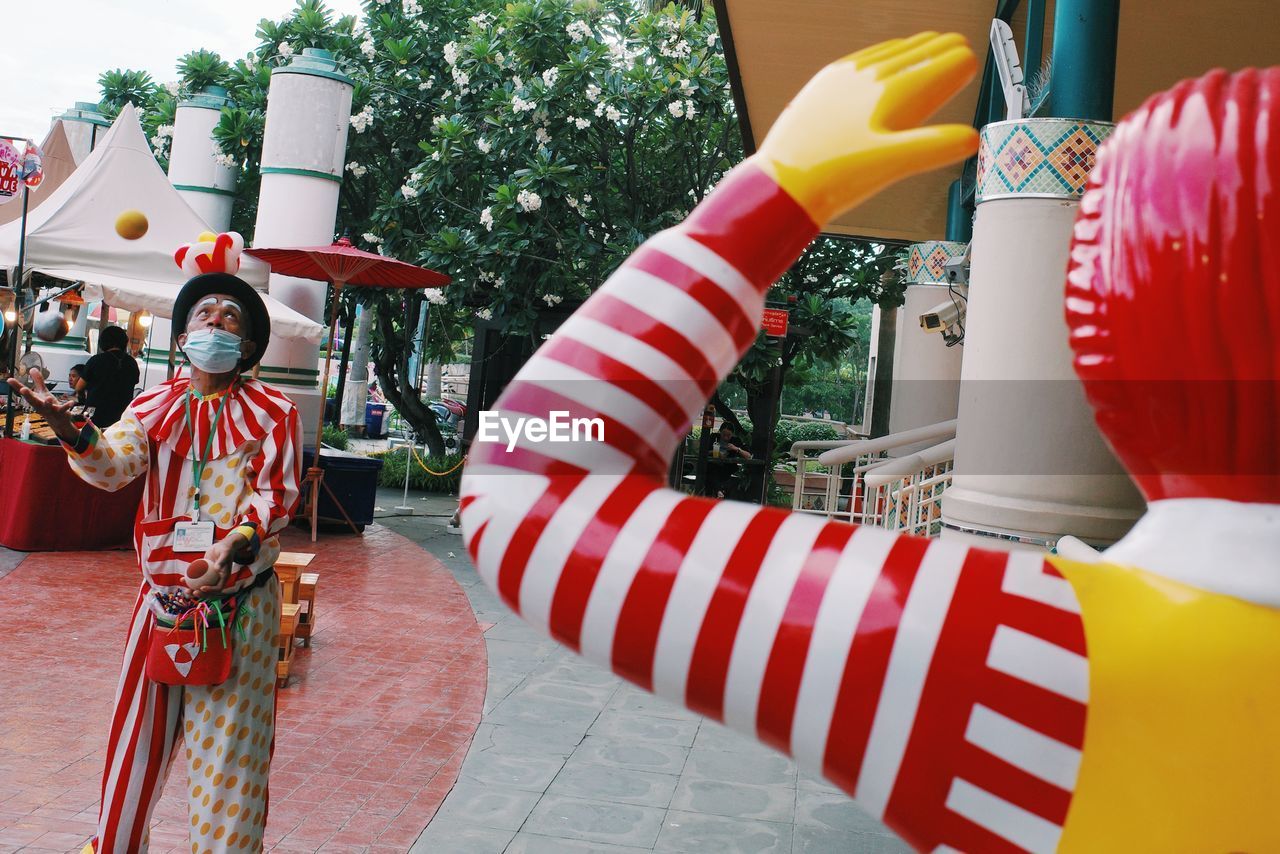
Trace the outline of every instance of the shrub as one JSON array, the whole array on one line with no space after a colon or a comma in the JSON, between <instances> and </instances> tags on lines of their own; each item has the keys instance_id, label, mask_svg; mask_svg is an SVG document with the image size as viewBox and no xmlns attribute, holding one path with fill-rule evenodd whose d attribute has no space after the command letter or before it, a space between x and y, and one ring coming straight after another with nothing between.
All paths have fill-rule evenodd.
<instances>
[{"instance_id":1,"label":"shrub","mask_svg":"<svg viewBox=\"0 0 1280 854\"><path fill-rule=\"evenodd\" d=\"M409 465L409 483L412 488L432 493L456 494L461 479L460 455L430 456L417 455L424 465L436 472L450 472L444 475L437 475L427 471L416 461L409 459L405 448L371 455L382 460L383 466L379 475L379 485L386 487L403 487L405 480L405 465Z\"/></svg>"},{"instance_id":2,"label":"shrub","mask_svg":"<svg viewBox=\"0 0 1280 854\"><path fill-rule=\"evenodd\" d=\"M331 425L325 425L322 431L322 443L332 448L340 450L347 450L350 444L349 435L345 429Z\"/></svg>"}]
</instances>

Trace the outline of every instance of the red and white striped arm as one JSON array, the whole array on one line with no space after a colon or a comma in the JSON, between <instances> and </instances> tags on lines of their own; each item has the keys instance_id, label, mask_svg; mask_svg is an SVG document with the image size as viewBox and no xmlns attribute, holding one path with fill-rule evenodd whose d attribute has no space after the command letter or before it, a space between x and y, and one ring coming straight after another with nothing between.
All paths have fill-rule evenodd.
<instances>
[{"instance_id":1,"label":"red and white striped arm","mask_svg":"<svg viewBox=\"0 0 1280 854\"><path fill-rule=\"evenodd\" d=\"M817 228L771 178L749 161L734 171L683 224L649 239L531 359L495 405L503 417L546 416L553 410L604 421L604 442L475 442L463 477L461 518L466 545L482 577L512 608L562 642L646 689L758 738L838 785L920 850L1047 851L1055 849L1074 786L1083 740L1088 671L1078 604L1069 583L1039 556L991 552L836 523L772 508L695 498L664 487L667 465L677 442L757 334L766 289L815 235Z\"/></svg>"}]
</instances>

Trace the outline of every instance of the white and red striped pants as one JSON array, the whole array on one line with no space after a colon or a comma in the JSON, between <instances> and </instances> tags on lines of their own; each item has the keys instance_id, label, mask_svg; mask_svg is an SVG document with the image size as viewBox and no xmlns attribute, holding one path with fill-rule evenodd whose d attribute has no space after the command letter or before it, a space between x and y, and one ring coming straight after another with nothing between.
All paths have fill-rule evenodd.
<instances>
[{"instance_id":1,"label":"white and red striped pants","mask_svg":"<svg viewBox=\"0 0 1280 854\"><path fill-rule=\"evenodd\" d=\"M217 686L167 686L150 681L145 674L148 632L154 620L144 602L147 590L145 583L135 605L110 727L99 820L93 850L126 854L147 850L150 819L179 745L185 745L190 833L193 852L261 851L267 811L269 770L274 738L276 633L279 607L279 586L271 582L251 590L246 601L251 614L243 637L236 636L229 680Z\"/></svg>"}]
</instances>

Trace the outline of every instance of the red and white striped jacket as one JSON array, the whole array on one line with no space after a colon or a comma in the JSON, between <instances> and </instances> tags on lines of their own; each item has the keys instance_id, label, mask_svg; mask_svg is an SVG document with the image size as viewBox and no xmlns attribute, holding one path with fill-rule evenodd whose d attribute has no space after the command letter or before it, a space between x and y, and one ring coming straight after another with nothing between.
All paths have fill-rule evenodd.
<instances>
[{"instance_id":1,"label":"red and white striped jacket","mask_svg":"<svg viewBox=\"0 0 1280 854\"><path fill-rule=\"evenodd\" d=\"M494 406L501 416L548 418L553 410L604 420L604 442L489 442L474 443L462 483L462 525L468 550L482 577L511 607L556 638L639 685L759 738L833 781L920 850L1049 851L1056 847L1071 799L1081 755L1088 688L1088 668L1079 604L1068 581L1040 557L974 549L737 503L691 497L664 487L668 462L679 439L756 336L766 290L818 232L805 213L770 177L749 161L738 168L681 225L649 239L531 359Z\"/></svg>"},{"instance_id":2,"label":"red and white striped jacket","mask_svg":"<svg viewBox=\"0 0 1280 854\"><path fill-rule=\"evenodd\" d=\"M191 390L188 378L176 378L147 390L134 400L117 423L102 431L90 429L77 450L68 446L70 466L85 482L113 492L140 476L147 478L135 525L134 541L144 579L154 592L186 593L181 579L193 555L173 552L173 523L190 517L195 493L193 458L210 448L201 479L200 518L215 522L217 540L241 525L253 525L262 546L251 565L236 567L229 584L231 590L247 587L259 573L270 570L279 554L278 533L288 525L300 494L301 438L297 409L288 396L254 379L240 380L228 392L201 397ZM213 431L214 417L225 395L230 395ZM188 424L188 396L194 433Z\"/></svg>"}]
</instances>

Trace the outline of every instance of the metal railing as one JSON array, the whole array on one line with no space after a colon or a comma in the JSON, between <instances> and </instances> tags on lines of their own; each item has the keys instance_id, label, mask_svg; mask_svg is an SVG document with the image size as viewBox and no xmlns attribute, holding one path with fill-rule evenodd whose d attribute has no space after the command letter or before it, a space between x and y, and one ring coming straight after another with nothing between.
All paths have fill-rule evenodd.
<instances>
[{"instance_id":1,"label":"metal railing","mask_svg":"<svg viewBox=\"0 0 1280 854\"><path fill-rule=\"evenodd\" d=\"M937 536L941 527L941 496L950 484L954 452L955 421L950 421L871 440L843 441L803 441L792 444L791 453L796 471L778 470L774 477L785 488L791 478L793 510L857 524L871 525L923 536ZM930 441L929 447L904 456L890 457L891 452Z\"/></svg>"}]
</instances>

